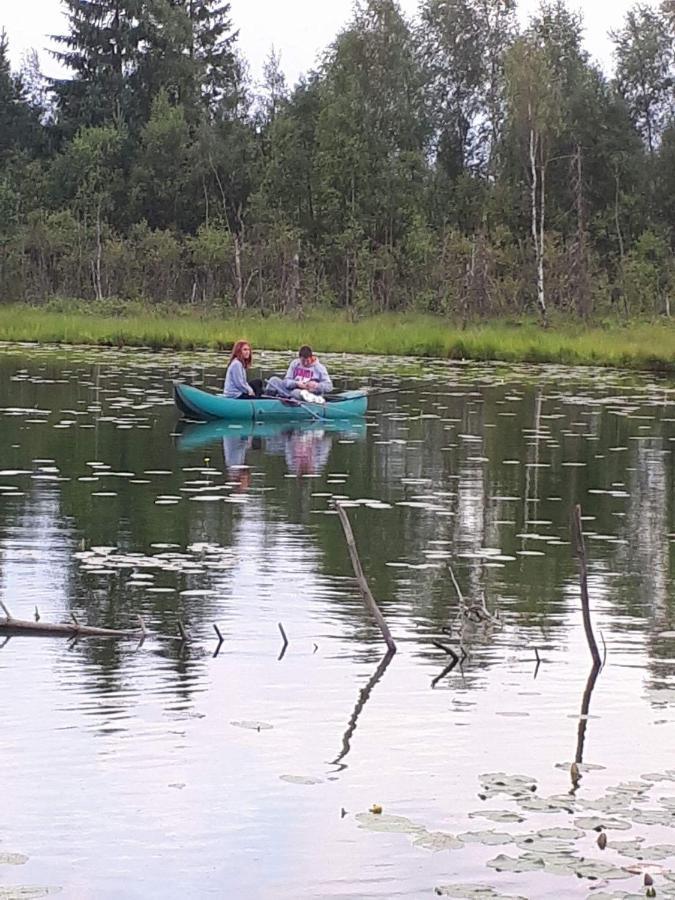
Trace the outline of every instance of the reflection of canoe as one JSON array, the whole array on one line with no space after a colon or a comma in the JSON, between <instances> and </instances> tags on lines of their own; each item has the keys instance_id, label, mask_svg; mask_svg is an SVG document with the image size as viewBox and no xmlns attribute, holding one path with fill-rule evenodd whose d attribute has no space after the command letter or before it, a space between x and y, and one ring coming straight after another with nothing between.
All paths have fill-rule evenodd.
<instances>
[{"instance_id":1,"label":"reflection of canoe","mask_svg":"<svg viewBox=\"0 0 675 900\"><path fill-rule=\"evenodd\" d=\"M177 445L180 450L190 450L209 445L223 438L272 438L287 432L304 432L319 431L334 434L340 434L354 438L364 438L366 431L365 419L341 420L320 420L311 419L299 421L274 421L231 423L222 420L208 423L185 423L177 439Z\"/></svg>"},{"instance_id":2,"label":"reflection of canoe","mask_svg":"<svg viewBox=\"0 0 675 900\"><path fill-rule=\"evenodd\" d=\"M365 415L367 405L367 395L357 390L336 395L325 403L304 403L273 398L263 398L251 400L243 400L227 398L221 394L206 392L192 386L174 382L174 394L176 405L185 416L193 419L208 420L218 419L241 422L273 419L301 421L308 420L342 419Z\"/></svg>"}]
</instances>

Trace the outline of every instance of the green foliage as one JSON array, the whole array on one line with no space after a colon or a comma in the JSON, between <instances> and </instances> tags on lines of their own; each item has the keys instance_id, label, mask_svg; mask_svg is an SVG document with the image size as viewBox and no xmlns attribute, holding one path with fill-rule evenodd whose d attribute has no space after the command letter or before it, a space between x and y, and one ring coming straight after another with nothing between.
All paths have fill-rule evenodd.
<instances>
[{"instance_id":1,"label":"green foliage","mask_svg":"<svg viewBox=\"0 0 675 900\"><path fill-rule=\"evenodd\" d=\"M0 296L49 302L64 294L91 301L200 303L270 316L281 312L309 316L313 308L345 310L351 322L381 312L416 310L459 322L466 330L491 317L518 317L539 305L549 316L670 315L675 231L675 141L671 93L675 76L672 3L632 9L614 37L617 53L616 78L605 77L582 47L583 21L560 0L546 0L524 30L518 28L515 0L422 0L415 25L404 16L397 0L360 0L316 68L289 91L277 54L270 53L257 96L247 78L228 4L219 0L64 0L68 25L55 44L69 76L53 82L50 100L34 58L19 74L11 72L5 35L0 36ZM481 353L501 352L487 339ZM425 339L424 348L448 350ZM447 352L462 353L461 340Z\"/></svg>"},{"instance_id":2,"label":"green foliage","mask_svg":"<svg viewBox=\"0 0 675 900\"><path fill-rule=\"evenodd\" d=\"M624 288L626 304L629 314L636 315L659 315L667 311L666 299L673 286L673 262L671 252L667 242L659 235L647 230L639 238L627 256L624 269Z\"/></svg>"}]
</instances>

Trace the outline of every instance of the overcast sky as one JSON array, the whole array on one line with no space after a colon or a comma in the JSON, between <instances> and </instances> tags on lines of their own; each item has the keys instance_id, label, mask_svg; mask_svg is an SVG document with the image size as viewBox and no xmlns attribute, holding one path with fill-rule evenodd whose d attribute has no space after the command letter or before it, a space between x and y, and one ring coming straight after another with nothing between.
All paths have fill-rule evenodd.
<instances>
[{"instance_id":1,"label":"overcast sky","mask_svg":"<svg viewBox=\"0 0 675 900\"><path fill-rule=\"evenodd\" d=\"M240 33L239 44L251 67L253 78L259 78L264 60L273 45L281 55L282 66L291 86L300 74L312 68L320 54L350 17L354 0L231 0L232 19ZM34 48L38 51L45 74L55 75L58 70L48 52L50 34L65 32L65 21L60 0L0 0L0 29L4 27L9 37L12 65L18 69L24 51ZM569 6L582 12L586 27L586 47L607 71L612 69L611 44L607 35L608 29L619 27L626 11L635 4L633 0L573 0ZM539 0L519 0L521 18L525 21L539 5ZM403 10L411 17L419 5L418 0L400 0Z\"/></svg>"}]
</instances>

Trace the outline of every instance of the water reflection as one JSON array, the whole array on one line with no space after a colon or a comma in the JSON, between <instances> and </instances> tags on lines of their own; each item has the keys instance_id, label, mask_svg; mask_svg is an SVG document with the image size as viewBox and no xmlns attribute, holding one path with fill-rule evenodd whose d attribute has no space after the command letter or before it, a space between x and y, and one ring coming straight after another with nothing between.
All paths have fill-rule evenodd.
<instances>
[{"instance_id":1,"label":"water reflection","mask_svg":"<svg viewBox=\"0 0 675 900\"><path fill-rule=\"evenodd\" d=\"M318 474L323 471L329 460L333 439L340 438L351 441L364 439L366 434L365 419L312 421L304 423L258 422L235 424L225 422L197 423L182 423L177 438L177 448L182 451L213 448L221 441L225 469L241 482L243 469L258 458L254 454L259 451L268 456L279 456L285 459L289 473L300 475Z\"/></svg>"},{"instance_id":2,"label":"water reflection","mask_svg":"<svg viewBox=\"0 0 675 900\"><path fill-rule=\"evenodd\" d=\"M557 369L505 369L426 362L418 377L398 378L387 361L340 361L355 386L364 370L401 389L373 400L365 423L256 426L178 425L169 390L174 355L34 352L0 357L0 594L15 615L29 619L37 603L44 621L67 620L72 612L87 623L125 628L141 613L154 633L143 645L97 641L65 643L12 640L0 655L0 688L7 722L0 741L7 778L0 817L4 840L34 842L36 884L50 864L73 896L116 897L137 878L146 894L199 896L211 891L215 876L241 897L390 896L425 896L447 861L446 853L423 858L391 833L381 845L366 842L349 815L335 825L339 808L360 811L375 803L439 829L471 829L478 772L527 771L550 792L561 791L554 766L578 722L576 760L607 765L604 785L667 765L675 734L674 613L673 394L638 377ZM591 606L608 646L608 678L585 683L587 652L581 625L568 513L575 502L585 509ZM379 635L361 603L332 503L339 496L347 505L366 576L401 648L396 665L377 664ZM431 646L460 610L449 564L467 601L501 613L504 629L465 635L468 657L428 688L443 661ZM452 856L466 880L487 880L480 849ZM52 767L81 787L75 794L22 774ZM109 845L119 845L124 868L102 876L95 865ZM222 378L217 356L204 356L198 377L208 387ZM226 845L234 858L263 860L249 880L220 852ZM546 663L532 683L533 646L541 648ZM186 647L173 638L179 616L192 636ZM282 664L278 665L280 620L290 639ZM507 892L537 897L537 887L519 882ZM626 752L638 730L644 738L637 753ZM214 622L225 638L215 659ZM241 721L264 723L260 730L231 727ZM594 686L593 712L602 722L586 724ZM323 859L321 873L302 862ZM67 883L75 870L86 887ZM198 364L186 356L181 375Z\"/></svg>"}]
</instances>

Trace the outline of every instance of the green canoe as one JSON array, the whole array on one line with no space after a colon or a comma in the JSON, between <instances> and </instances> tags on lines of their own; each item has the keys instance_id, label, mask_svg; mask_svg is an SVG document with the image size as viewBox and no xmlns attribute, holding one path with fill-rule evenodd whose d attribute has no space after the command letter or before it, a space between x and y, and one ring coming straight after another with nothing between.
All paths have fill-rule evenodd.
<instances>
[{"instance_id":1,"label":"green canoe","mask_svg":"<svg viewBox=\"0 0 675 900\"><path fill-rule=\"evenodd\" d=\"M174 396L177 407L187 418L201 420L211 420L218 419L241 422L265 420L285 420L294 421L353 418L364 415L367 408L367 394L361 391L351 391L331 396L325 403L308 403L277 398L261 398L249 400L234 399L202 390L179 382L174 382Z\"/></svg>"}]
</instances>

